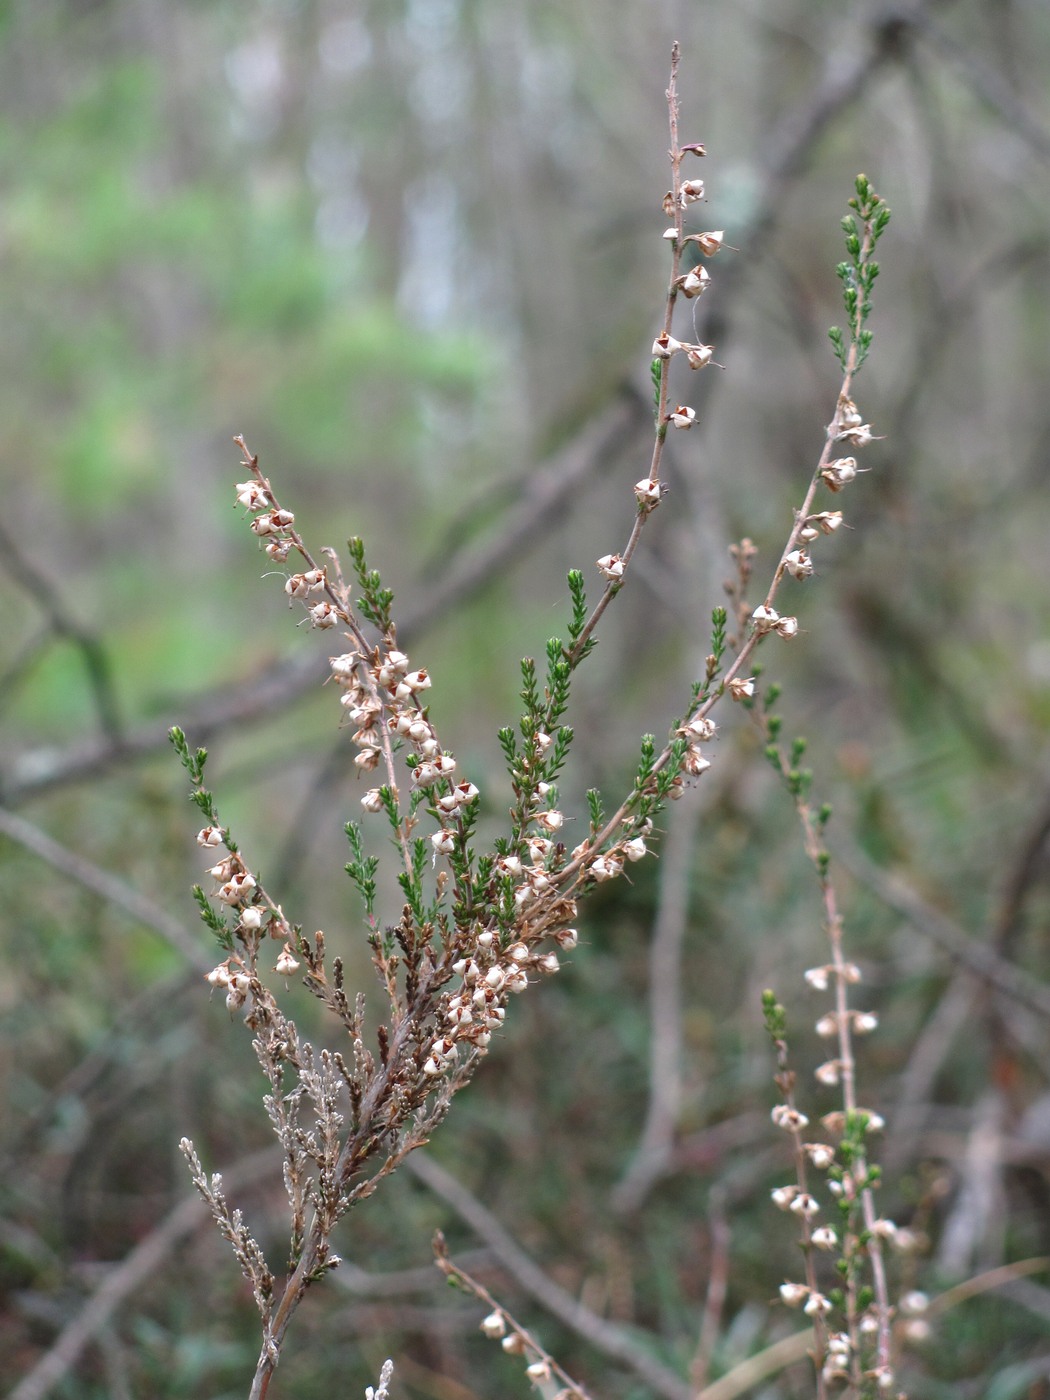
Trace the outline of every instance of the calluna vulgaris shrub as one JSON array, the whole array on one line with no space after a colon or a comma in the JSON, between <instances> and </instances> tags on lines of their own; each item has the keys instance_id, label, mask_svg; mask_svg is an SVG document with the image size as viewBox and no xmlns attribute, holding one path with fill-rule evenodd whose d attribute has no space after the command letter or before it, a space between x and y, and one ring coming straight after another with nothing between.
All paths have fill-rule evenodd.
<instances>
[{"instance_id":1,"label":"calluna vulgaris shrub","mask_svg":"<svg viewBox=\"0 0 1050 1400\"><path fill-rule=\"evenodd\" d=\"M831 1049L816 1078L841 1089L841 1106L814 1129L799 1104L787 1054L784 1011L771 991L763 999L780 1097L771 1118L793 1146L794 1177L773 1191L773 1205L794 1218L801 1247L801 1275L780 1287L782 1302L805 1315L816 1396L896 1394L895 1351L904 1338L923 1334L921 1296L895 1310L886 1277L885 1246L908 1241L875 1205L878 1176L868 1144L881 1123L857 1098L853 1042L876 1026L875 1016L849 1002L861 972L847 956L823 832L831 812L813 800L800 741L786 745L756 653L798 640L799 621L778 609L783 580L812 578L814 552L844 524L838 500L862 470L858 457L876 437L854 400L854 383L869 350L875 248L890 212L862 174L843 222L847 259L839 265L846 325L829 333L842 376L819 454L765 592L752 600L756 549L746 540L731 549L737 570L727 607L713 608L710 654L664 739L643 735L634 783L611 812L591 790L584 838L569 848L558 786L574 740L567 720L574 676L595 646L597 625L630 578L632 562L665 491L661 468L668 432L690 431L697 413L669 397L669 370L676 361L698 374L713 362L715 347L676 338L677 311L705 294L725 233L686 228L704 203L703 144L679 139L676 48L668 91L671 187L663 202L669 275L662 320L652 345L654 432L651 459L632 489L626 540L597 560L598 597L590 603L582 570L568 573L569 615L565 636L550 640L542 664L524 659L521 719L499 732L512 797L508 824L487 850L475 838L483 802L499 807L504 795L481 792L439 736L429 709L430 673L399 647L391 591L368 565L362 540L350 539L347 573L334 549L313 551L242 437L242 479L235 488L250 529L312 629L331 638L330 675L365 781L361 821L347 823L348 875L360 894L382 1010L375 1034L367 1033L365 993L346 987L342 959L321 932L306 936L268 892L204 785L205 754L171 731L205 822L196 839L210 859L210 892L195 888L200 913L225 954L207 979L246 1026L270 1089L263 1102L283 1151L290 1231L288 1271L276 1276L242 1214L227 1203L219 1175L208 1177L190 1140L182 1143L194 1180L252 1287L263 1329L251 1397L266 1396L295 1312L310 1286L339 1264L332 1241L338 1223L429 1137L478 1070L517 997L556 974L575 946L578 902L650 856L658 814L704 778L719 705L742 706L763 736L766 753L793 801L822 897L829 947L827 961L804 975L831 1000L817 1027ZM546 1395L582 1395L533 1336L452 1260L439 1239L438 1264L488 1308L481 1329L523 1360L528 1378ZM299 976L347 1035L342 1050L318 1049L282 1011L282 984ZM401 907L380 913L374 828L394 838ZM384 1400L392 1369L388 1362L375 1399Z\"/></svg>"}]
</instances>

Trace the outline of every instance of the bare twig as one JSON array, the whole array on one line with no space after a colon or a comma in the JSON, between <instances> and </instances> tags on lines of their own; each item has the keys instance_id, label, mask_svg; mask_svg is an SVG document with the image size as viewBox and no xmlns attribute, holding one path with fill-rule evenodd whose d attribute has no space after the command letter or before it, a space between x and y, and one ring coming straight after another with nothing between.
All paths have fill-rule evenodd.
<instances>
[{"instance_id":1,"label":"bare twig","mask_svg":"<svg viewBox=\"0 0 1050 1400\"><path fill-rule=\"evenodd\" d=\"M490 1248L510 1277L541 1306L603 1354L627 1367L664 1400L689 1400L691 1392L687 1383L653 1357L641 1337L637 1340L625 1329L597 1315L566 1290L549 1278L521 1248L509 1233L476 1197L425 1153L416 1151L405 1163L407 1169L449 1206Z\"/></svg>"},{"instance_id":2,"label":"bare twig","mask_svg":"<svg viewBox=\"0 0 1050 1400\"><path fill-rule=\"evenodd\" d=\"M157 933L193 966L205 973L212 965L212 959L183 923L169 915L156 900L150 899L91 861L61 845L29 821L0 806L0 833L49 864L52 868L125 912L138 922Z\"/></svg>"},{"instance_id":3,"label":"bare twig","mask_svg":"<svg viewBox=\"0 0 1050 1400\"><path fill-rule=\"evenodd\" d=\"M33 1369L8 1395L8 1400L45 1400L72 1370L85 1349L108 1323L116 1309L136 1290L157 1273L180 1241L210 1221L197 1194L184 1199L103 1281ZM243 1160L227 1173L227 1182L236 1187L244 1187L258 1180L270 1178L280 1162L280 1154L271 1148Z\"/></svg>"}]
</instances>

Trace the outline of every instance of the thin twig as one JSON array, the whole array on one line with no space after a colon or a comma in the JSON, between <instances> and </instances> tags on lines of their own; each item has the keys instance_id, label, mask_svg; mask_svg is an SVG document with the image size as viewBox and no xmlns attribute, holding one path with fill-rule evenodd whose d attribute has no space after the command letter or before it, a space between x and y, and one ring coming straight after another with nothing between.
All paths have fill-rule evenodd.
<instances>
[{"instance_id":1,"label":"thin twig","mask_svg":"<svg viewBox=\"0 0 1050 1400\"><path fill-rule=\"evenodd\" d=\"M45 1400L73 1369L84 1350L107 1324L115 1311L126 1299L155 1275L180 1241L211 1220L198 1196L194 1195L186 1198L110 1272L28 1375L9 1394L6 1400ZM227 1185L244 1187L258 1180L269 1178L280 1164L280 1153L270 1148L243 1160L225 1174Z\"/></svg>"},{"instance_id":2,"label":"thin twig","mask_svg":"<svg viewBox=\"0 0 1050 1400\"><path fill-rule=\"evenodd\" d=\"M158 934L193 966L205 973L214 964L207 952L182 923L168 914L161 904L147 897L85 857L66 848L24 818L0 806L0 832L48 864L57 871L122 910L138 922Z\"/></svg>"},{"instance_id":3,"label":"thin twig","mask_svg":"<svg viewBox=\"0 0 1050 1400\"><path fill-rule=\"evenodd\" d=\"M650 1389L666 1400L690 1400L691 1392L686 1382L651 1355L644 1341L635 1339L627 1330L600 1317L573 1295L549 1278L521 1248L509 1233L469 1190L436 1163L428 1153L418 1151L404 1161L406 1168L451 1208L490 1248L510 1277L541 1306L603 1354L619 1362L639 1376Z\"/></svg>"}]
</instances>

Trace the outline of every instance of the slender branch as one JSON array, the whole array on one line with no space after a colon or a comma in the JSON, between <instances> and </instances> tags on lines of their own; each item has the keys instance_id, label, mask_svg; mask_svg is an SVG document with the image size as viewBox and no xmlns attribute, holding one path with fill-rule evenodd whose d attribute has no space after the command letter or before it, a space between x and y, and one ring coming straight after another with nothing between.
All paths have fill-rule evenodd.
<instances>
[{"instance_id":1,"label":"slender branch","mask_svg":"<svg viewBox=\"0 0 1050 1400\"><path fill-rule=\"evenodd\" d=\"M682 1379L652 1356L641 1339L636 1340L626 1329L609 1322L593 1312L573 1295L549 1278L520 1247L506 1230L472 1193L446 1171L427 1153L417 1152L405 1162L407 1169L456 1212L488 1246L510 1276L541 1306L602 1353L633 1371L653 1392L667 1400L690 1400L690 1388Z\"/></svg>"}]
</instances>

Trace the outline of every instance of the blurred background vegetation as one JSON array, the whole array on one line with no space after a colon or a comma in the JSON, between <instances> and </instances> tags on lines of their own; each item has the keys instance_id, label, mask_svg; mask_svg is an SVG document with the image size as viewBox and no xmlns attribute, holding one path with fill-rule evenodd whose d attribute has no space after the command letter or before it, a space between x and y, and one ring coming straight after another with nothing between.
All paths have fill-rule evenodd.
<instances>
[{"instance_id":1,"label":"blurred background vegetation","mask_svg":"<svg viewBox=\"0 0 1050 1400\"><path fill-rule=\"evenodd\" d=\"M623 788L643 730L664 733L696 674L735 538L755 539L762 592L821 444L837 383L825 332L838 314L839 218L861 168L893 207L859 404L884 438L841 503L853 530L818 543L816 580L789 586L805 635L763 656L783 682L786 731L808 735L818 792L833 803L850 947L883 1026L863 1047L863 1099L887 1115L885 1211L926 1236L926 1251L897 1270L906 1285L939 1288L1050 1252L1050 1096L1046 983L1050 808L1050 448L1050 12L1043 0L677 2L585 0L8 0L0 6L0 704L0 937L0 1345L6 1394L75 1397L244 1396L257 1348L255 1309L223 1242L195 1206L176 1141L188 1133L280 1259L283 1203L247 1036L199 980L213 956L187 894L202 865L167 725L209 745L220 809L290 914L342 951L361 986L370 979L358 911L342 873L342 823L359 811L351 748L320 685L328 646L295 625L232 501L241 431L315 545L361 534L400 603L405 649L434 675L434 717L496 819L509 800L494 732L515 717L518 659L565 628L565 571L621 546L651 442L647 376L665 281L666 85L671 38L682 42L683 139L706 141L709 202L691 227L727 230L695 327L723 364L689 387L701 424L671 443L671 491L576 696L577 755L564 805L579 814L584 787ZM767 1117L773 1094L758 993L771 984L787 1005L800 1069L817 1063L812 1023L823 1008L800 974L825 956L819 902L790 807L740 714L726 716L712 772L669 816L663 855L591 900L571 967L513 1006L507 1032L433 1144L429 1169L402 1172L348 1221L340 1249L348 1265L302 1309L273 1389L300 1399L360 1392L393 1355L398 1393L452 1400L529 1391L518 1363L479 1336L477 1306L447 1293L428 1261L433 1228L595 1395L653 1395L652 1377L582 1338L520 1268L504 1234L648 1356L699 1387L798 1327L771 1299L798 1262L790 1224L767 1201L786 1164ZM913 1396L1045 1396L1050 1363L1050 1285L1024 1270L946 1310L907 1368ZM750 1387L765 1400L812 1394L805 1361ZM105 897L104 872L139 892L142 919ZM297 1018L324 1035L305 993Z\"/></svg>"}]
</instances>

